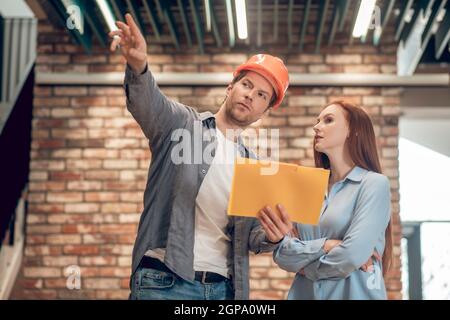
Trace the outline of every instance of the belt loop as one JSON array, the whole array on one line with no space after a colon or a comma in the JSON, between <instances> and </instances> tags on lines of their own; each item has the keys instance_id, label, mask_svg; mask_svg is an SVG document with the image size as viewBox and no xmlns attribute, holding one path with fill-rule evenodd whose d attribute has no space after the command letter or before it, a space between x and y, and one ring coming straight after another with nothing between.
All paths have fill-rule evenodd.
<instances>
[{"instance_id":1,"label":"belt loop","mask_svg":"<svg viewBox=\"0 0 450 320\"><path fill-rule=\"evenodd\" d=\"M206 278L207 272L202 272L202 283L205 284L206 284Z\"/></svg>"}]
</instances>

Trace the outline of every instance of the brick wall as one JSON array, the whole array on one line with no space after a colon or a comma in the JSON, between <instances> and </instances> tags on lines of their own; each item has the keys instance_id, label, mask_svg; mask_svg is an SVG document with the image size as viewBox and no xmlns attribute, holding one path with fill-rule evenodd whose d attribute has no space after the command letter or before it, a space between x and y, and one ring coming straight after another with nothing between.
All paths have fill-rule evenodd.
<instances>
[{"instance_id":1,"label":"brick wall","mask_svg":"<svg viewBox=\"0 0 450 320\"><path fill-rule=\"evenodd\" d=\"M14 288L13 298L55 299L60 298L127 298L132 248L142 207L142 199L151 155L146 141L138 126L126 109L122 86L51 86L35 85L31 171L28 198L27 239L22 270ZM291 87L282 107L260 123L262 127L279 127L281 139L281 160L313 166L311 146L314 120L323 106L336 99L345 99L364 106L373 117L384 171L391 180L395 239L395 252L394 268L386 280L390 299L401 299L400 249L401 229L399 224L398 161L398 128L400 88L366 87ZM382 47L344 44L347 39L337 41L343 44L323 48L321 54L311 54L313 45L306 45L306 55L280 47L265 48L268 52L282 56L291 72L308 73L348 72L355 73L395 73L395 47L393 40L386 36ZM36 72L100 72L124 70L123 60L117 55L111 55L106 48L95 47L93 55L86 55L81 48L72 44L67 33L40 21L39 28L39 53ZM197 55L194 48L178 53L169 45L149 45L150 68L154 72L230 72L240 63L259 50L222 49L206 46L206 55ZM293 276L275 266L270 254L251 258L251 299L284 299ZM171 98L202 110L216 111L223 100L225 87L162 87L163 92ZM81 290L67 290L65 269L72 264L81 267Z\"/></svg>"}]
</instances>

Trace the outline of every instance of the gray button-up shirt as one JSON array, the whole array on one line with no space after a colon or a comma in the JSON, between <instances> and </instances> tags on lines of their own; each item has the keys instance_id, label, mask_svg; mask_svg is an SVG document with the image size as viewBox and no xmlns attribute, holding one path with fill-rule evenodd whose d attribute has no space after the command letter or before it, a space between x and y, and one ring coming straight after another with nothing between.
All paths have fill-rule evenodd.
<instances>
[{"instance_id":1,"label":"gray button-up shirt","mask_svg":"<svg viewBox=\"0 0 450 320\"><path fill-rule=\"evenodd\" d=\"M148 140L152 156L144 198L144 207L140 220L132 258L132 275L133 275L146 251L150 249L166 248L165 263L175 274L188 281L194 281L193 259L195 214L195 200L202 182L209 168L210 162L205 160L204 153L214 157L214 151L217 145L215 117L209 112L199 113L192 108L169 99L160 91L151 72L147 69L143 74L137 75L127 66L124 83L127 107L140 126ZM236 299L249 299L249 250L256 253L273 251L278 245L267 242L265 234L257 219L244 217L230 217L227 231L232 241L231 257L233 264L232 273ZM191 146L192 154L186 157L191 160L177 164L173 160L172 154L179 155L181 142ZM245 157L252 157L250 153L239 140L240 154ZM186 159L184 153L181 158Z\"/></svg>"}]
</instances>

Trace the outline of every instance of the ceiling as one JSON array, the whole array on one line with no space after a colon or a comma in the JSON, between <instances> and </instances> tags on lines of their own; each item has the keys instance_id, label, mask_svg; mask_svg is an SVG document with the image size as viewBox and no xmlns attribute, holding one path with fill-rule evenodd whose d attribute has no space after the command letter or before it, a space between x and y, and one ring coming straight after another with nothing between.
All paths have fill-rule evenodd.
<instances>
[{"instance_id":1,"label":"ceiling","mask_svg":"<svg viewBox=\"0 0 450 320\"><path fill-rule=\"evenodd\" d=\"M181 51L192 48L202 54L207 46L231 50L235 49L273 48L280 47L290 52L319 53L336 45L347 44L370 43L376 46L382 45L384 41L393 41L404 48L398 52L398 58L403 62L404 74L412 74L419 63L450 63L450 0L377 0L374 21L377 27L371 28L363 39L353 38L352 33L361 0L247 0L248 39L242 40L237 38L235 0L106 0L115 19L123 20L125 12L130 12L135 18L144 34L151 39L151 43L172 45L175 50ZM71 5L78 6L85 21L83 35L76 29L67 29L75 41L81 45L89 52L94 44L108 45L107 33L109 29L98 6L91 0L39 0L43 11L54 24L65 26L68 18L67 7Z\"/></svg>"}]
</instances>

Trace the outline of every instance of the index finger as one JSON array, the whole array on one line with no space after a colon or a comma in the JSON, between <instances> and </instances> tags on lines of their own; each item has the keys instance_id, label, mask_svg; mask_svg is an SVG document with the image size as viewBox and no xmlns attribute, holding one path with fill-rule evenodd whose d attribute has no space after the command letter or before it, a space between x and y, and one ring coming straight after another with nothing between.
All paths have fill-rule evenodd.
<instances>
[{"instance_id":1,"label":"index finger","mask_svg":"<svg viewBox=\"0 0 450 320\"><path fill-rule=\"evenodd\" d=\"M125 16L127 23L130 28L133 35L136 36L142 37L139 27L138 27L133 18L131 15L132 14L127 13Z\"/></svg>"},{"instance_id":2,"label":"index finger","mask_svg":"<svg viewBox=\"0 0 450 320\"><path fill-rule=\"evenodd\" d=\"M288 224L291 223L289 216L289 215L286 210L282 204L277 204L277 208L278 208L281 214L281 217L284 222Z\"/></svg>"}]
</instances>

